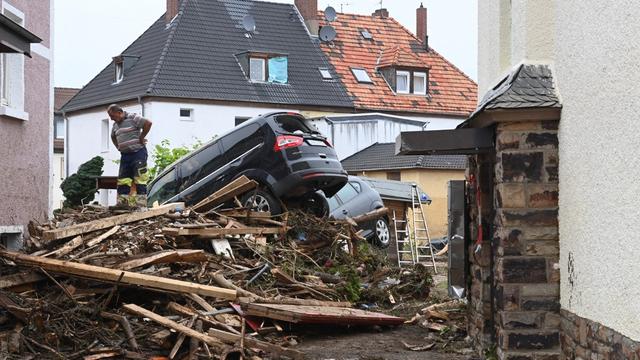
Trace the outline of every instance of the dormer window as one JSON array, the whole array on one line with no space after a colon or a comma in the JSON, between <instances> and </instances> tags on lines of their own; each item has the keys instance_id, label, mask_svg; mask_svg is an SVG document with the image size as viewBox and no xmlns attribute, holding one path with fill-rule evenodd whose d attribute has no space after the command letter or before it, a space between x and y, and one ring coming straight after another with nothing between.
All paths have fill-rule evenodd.
<instances>
[{"instance_id":1,"label":"dormer window","mask_svg":"<svg viewBox=\"0 0 640 360\"><path fill-rule=\"evenodd\" d=\"M261 52L246 52L235 55L241 67L248 79L252 82L260 83L261 82L284 84L288 84L288 56L281 54L272 54Z\"/></svg>"},{"instance_id":2,"label":"dormer window","mask_svg":"<svg viewBox=\"0 0 640 360\"><path fill-rule=\"evenodd\" d=\"M396 74L396 92L400 94L409 94L410 92L410 77L411 73L407 71L397 71Z\"/></svg>"},{"instance_id":3,"label":"dormer window","mask_svg":"<svg viewBox=\"0 0 640 360\"><path fill-rule=\"evenodd\" d=\"M249 63L250 72L250 77L251 81L258 82L262 82L266 81L266 59L260 58L251 57Z\"/></svg>"},{"instance_id":4,"label":"dormer window","mask_svg":"<svg viewBox=\"0 0 640 360\"><path fill-rule=\"evenodd\" d=\"M124 78L135 65L140 58L139 56L122 54L113 58L114 68L114 84L117 84L123 81Z\"/></svg>"},{"instance_id":5,"label":"dormer window","mask_svg":"<svg viewBox=\"0 0 640 360\"><path fill-rule=\"evenodd\" d=\"M426 95L427 85L427 76L426 72L414 72L413 75L413 93L415 94L422 95Z\"/></svg>"}]
</instances>

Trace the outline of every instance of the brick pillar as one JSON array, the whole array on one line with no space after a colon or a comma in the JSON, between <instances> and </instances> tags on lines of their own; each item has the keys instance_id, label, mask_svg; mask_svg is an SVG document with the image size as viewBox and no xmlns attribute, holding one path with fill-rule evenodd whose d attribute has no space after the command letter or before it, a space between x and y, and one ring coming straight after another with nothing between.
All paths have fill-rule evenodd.
<instances>
[{"instance_id":1,"label":"brick pillar","mask_svg":"<svg viewBox=\"0 0 640 360\"><path fill-rule=\"evenodd\" d=\"M500 359L558 359L560 351L559 343L560 313L559 295L558 188L558 142L556 121L499 122L496 129L495 195L494 199L495 217L493 224L494 270L495 319L497 350Z\"/></svg>"}]
</instances>

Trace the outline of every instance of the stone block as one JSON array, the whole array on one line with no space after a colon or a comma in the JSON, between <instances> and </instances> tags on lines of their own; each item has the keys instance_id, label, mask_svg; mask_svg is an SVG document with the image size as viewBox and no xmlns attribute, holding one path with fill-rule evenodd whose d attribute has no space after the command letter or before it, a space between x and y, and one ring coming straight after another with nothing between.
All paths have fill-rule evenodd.
<instances>
[{"instance_id":1,"label":"stone block","mask_svg":"<svg viewBox=\"0 0 640 360\"><path fill-rule=\"evenodd\" d=\"M504 183L496 185L496 204L495 204L497 208L524 208L528 205L526 204L525 185L522 183Z\"/></svg>"},{"instance_id":2,"label":"stone block","mask_svg":"<svg viewBox=\"0 0 640 360\"><path fill-rule=\"evenodd\" d=\"M520 310L520 285L514 285L502 284L496 286L495 297L496 295L496 306L498 310L515 311Z\"/></svg>"},{"instance_id":3,"label":"stone block","mask_svg":"<svg viewBox=\"0 0 640 360\"><path fill-rule=\"evenodd\" d=\"M544 169L544 157L542 152L504 152L499 155L499 161L496 167L497 182L522 182L526 181L535 182L543 181Z\"/></svg>"},{"instance_id":4,"label":"stone block","mask_svg":"<svg viewBox=\"0 0 640 360\"><path fill-rule=\"evenodd\" d=\"M496 269L498 280L507 283L543 283L547 282L547 272L546 259L539 257L509 257L507 258L500 259L496 263Z\"/></svg>"},{"instance_id":5,"label":"stone block","mask_svg":"<svg viewBox=\"0 0 640 360\"><path fill-rule=\"evenodd\" d=\"M538 328L542 327L543 319L543 313L526 311L527 312L519 311L502 311L498 314L500 315L501 324L504 329L531 329Z\"/></svg>"},{"instance_id":6,"label":"stone block","mask_svg":"<svg viewBox=\"0 0 640 360\"><path fill-rule=\"evenodd\" d=\"M527 202L526 206L530 208L556 208L558 205L558 184L527 184Z\"/></svg>"},{"instance_id":7,"label":"stone block","mask_svg":"<svg viewBox=\"0 0 640 360\"><path fill-rule=\"evenodd\" d=\"M556 182L559 180L558 173L558 166L545 166L545 178L544 176L545 181L550 182Z\"/></svg>"},{"instance_id":8,"label":"stone block","mask_svg":"<svg viewBox=\"0 0 640 360\"><path fill-rule=\"evenodd\" d=\"M558 360L560 359L560 355L558 354L538 354L535 356L535 360Z\"/></svg>"},{"instance_id":9,"label":"stone block","mask_svg":"<svg viewBox=\"0 0 640 360\"><path fill-rule=\"evenodd\" d=\"M523 232L523 238L530 241L547 240L553 240L557 242L559 238L558 226L546 226L548 227L541 226L529 227L523 226L518 228Z\"/></svg>"},{"instance_id":10,"label":"stone block","mask_svg":"<svg viewBox=\"0 0 640 360\"><path fill-rule=\"evenodd\" d=\"M496 149L499 151L516 149L520 148L521 141L523 138L523 133L519 132L503 131L499 131L496 136Z\"/></svg>"},{"instance_id":11,"label":"stone block","mask_svg":"<svg viewBox=\"0 0 640 360\"><path fill-rule=\"evenodd\" d=\"M544 284L527 284L523 285L520 289L520 293L522 297L560 297L560 288L559 284L555 283L546 283Z\"/></svg>"},{"instance_id":12,"label":"stone block","mask_svg":"<svg viewBox=\"0 0 640 360\"><path fill-rule=\"evenodd\" d=\"M561 317L558 313L552 312L546 312L544 315L543 327L547 329L560 329L561 325Z\"/></svg>"},{"instance_id":13,"label":"stone block","mask_svg":"<svg viewBox=\"0 0 640 360\"><path fill-rule=\"evenodd\" d=\"M498 225L511 227L526 226L551 226L558 227L558 209L546 209L542 210L538 209L532 210L523 210L499 209L496 212L497 221Z\"/></svg>"},{"instance_id":14,"label":"stone block","mask_svg":"<svg viewBox=\"0 0 640 360\"><path fill-rule=\"evenodd\" d=\"M507 345L504 349L525 350L540 350L557 348L560 342L559 332L555 331L549 332L522 332L511 331L501 335L507 337L506 341L503 343Z\"/></svg>"},{"instance_id":15,"label":"stone block","mask_svg":"<svg viewBox=\"0 0 640 360\"><path fill-rule=\"evenodd\" d=\"M559 245L558 241L528 241L525 246L525 250L523 255L538 255L540 256L553 255L557 256L559 253Z\"/></svg>"},{"instance_id":16,"label":"stone block","mask_svg":"<svg viewBox=\"0 0 640 360\"><path fill-rule=\"evenodd\" d=\"M555 120L547 120L545 121L541 121L541 128L547 130L558 130L559 121Z\"/></svg>"},{"instance_id":17,"label":"stone block","mask_svg":"<svg viewBox=\"0 0 640 360\"><path fill-rule=\"evenodd\" d=\"M524 296L521 300L521 309L526 310L537 311L535 310L558 312L560 308L559 298L555 297L531 298L524 298Z\"/></svg>"},{"instance_id":18,"label":"stone block","mask_svg":"<svg viewBox=\"0 0 640 360\"><path fill-rule=\"evenodd\" d=\"M557 132L547 132L541 133L533 132L527 134L524 144L523 144L525 148L533 148L540 149L538 148L547 149L558 149L558 137Z\"/></svg>"},{"instance_id":19,"label":"stone block","mask_svg":"<svg viewBox=\"0 0 640 360\"><path fill-rule=\"evenodd\" d=\"M502 250L501 256L517 256L522 255L522 250L524 246L524 242L522 239L522 231L518 229L508 228L500 228L494 235L494 239Z\"/></svg>"}]
</instances>

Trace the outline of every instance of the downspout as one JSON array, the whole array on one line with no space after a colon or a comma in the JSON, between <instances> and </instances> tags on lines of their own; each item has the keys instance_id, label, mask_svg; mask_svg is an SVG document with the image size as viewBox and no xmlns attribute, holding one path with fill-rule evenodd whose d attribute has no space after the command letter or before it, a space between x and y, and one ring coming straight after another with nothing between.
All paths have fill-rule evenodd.
<instances>
[{"instance_id":1,"label":"downspout","mask_svg":"<svg viewBox=\"0 0 640 360\"><path fill-rule=\"evenodd\" d=\"M62 174L64 178L68 177L69 171L69 149L68 151L69 143L69 131L68 120L66 116L66 112L62 110L62 114L65 132L64 146L64 150L65 174Z\"/></svg>"},{"instance_id":2,"label":"downspout","mask_svg":"<svg viewBox=\"0 0 640 360\"><path fill-rule=\"evenodd\" d=\"M142 101L142 96L138 95L137 97L139 105L141 106L141 116L144 117L145 117L145 107L143 102Z\"/></svg>"}]
</instances>

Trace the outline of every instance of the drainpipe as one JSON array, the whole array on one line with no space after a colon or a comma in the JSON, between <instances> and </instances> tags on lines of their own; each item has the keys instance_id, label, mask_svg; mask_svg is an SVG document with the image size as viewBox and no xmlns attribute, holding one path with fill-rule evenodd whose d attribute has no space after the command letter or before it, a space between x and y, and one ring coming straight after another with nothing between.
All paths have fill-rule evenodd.
<instances>
[{"instance_id":1,"label":"drainpipe","mask_svg":"<svg viewBox=\"0 0 640 360\"><path fill-rule=\"evenodd\" d=\"M69 153L68 149L69 145L69 133L68 120L66 116L66 112L63 111L62 114L63 121L65 130L64 149L65 172L64 177L65 178L68 176L69 172Z\"/></svg>"},{"instance_id":2,"label":"drainpipe","mask_svg":"<svg viewBox=\"0 0 640 360\"><path fill-rule=\"evenodd\" d=\"M141 96L137 96L138 102L140 104L141 108L141 116L144 117L145 117L145 107L143 101L142 103L142 98Z\"/></svg>"}]
</instances>

